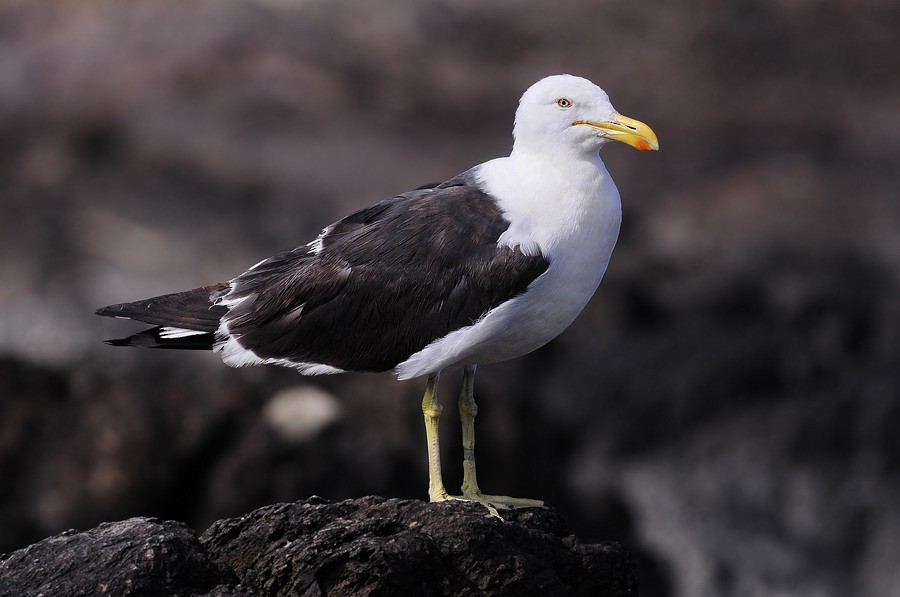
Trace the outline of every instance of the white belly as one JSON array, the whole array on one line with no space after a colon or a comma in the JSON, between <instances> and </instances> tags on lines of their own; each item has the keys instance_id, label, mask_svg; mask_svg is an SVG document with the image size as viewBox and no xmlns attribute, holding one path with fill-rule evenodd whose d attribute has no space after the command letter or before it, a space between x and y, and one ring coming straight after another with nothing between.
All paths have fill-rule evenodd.
<instances>
[{"instance_id":1,"label":"white belly","mask_svg":"<svg viewBox=\"0 0 900 597\"><path fill-rule=\"evenodd\" d=\"M597 288L606 269L612 250L612 245L585 252L582 259L569 259L553 261L547 271L530 285L525 293L491 310L475 324L453 332L435 341L396 367L399 379L406 379L423 375L446 368L468 364L489 363L504 361L526 354L542 346L563 332L581 312Z\"/></svg>"},{"instance_id":2,"label":"white belly","mask_svg":"<svg viewBox=\"0 0 900 597\"><path fill-rule=\"evenodd\" d=\"M532 283L524 294L492 310L481 320L467 331L469 348L462 351L454 365L500 362L521 356L539 348L563 332L581 312L596 290L605 271L609 258L609 253L596 256L598 260L586 265L588 269L580 269L573 263L553 262L547 272Z\"/></svg>"}]
</instances>

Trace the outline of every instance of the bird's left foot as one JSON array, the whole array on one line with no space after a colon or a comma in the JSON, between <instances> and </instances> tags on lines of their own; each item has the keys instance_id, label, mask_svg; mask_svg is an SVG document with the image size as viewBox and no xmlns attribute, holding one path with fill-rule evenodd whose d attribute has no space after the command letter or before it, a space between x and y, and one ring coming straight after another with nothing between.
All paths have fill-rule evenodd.
<instances>
[{"instance_id":1,"label":"bird's left foot","mask_svg":"<svg viewBox=\"0 0 900 597\"><path fill-rule=\"evenodd\" d=\"M518 498L506 496L492 495L487 495L479 492L465 492L460 496L455 496L445 493L431 497L431 502L454 501L466 501L479 503L488 509L490 515L502 519L498 510L505 510L517 508L540 508L545 506L543 501L525 498Z\"/></svg>"}]
</instances>

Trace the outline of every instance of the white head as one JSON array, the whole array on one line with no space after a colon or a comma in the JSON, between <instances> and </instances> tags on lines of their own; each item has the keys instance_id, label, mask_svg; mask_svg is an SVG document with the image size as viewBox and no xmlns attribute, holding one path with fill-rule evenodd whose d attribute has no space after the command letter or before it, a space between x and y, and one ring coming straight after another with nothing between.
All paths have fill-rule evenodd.
<instances>
[{"instance_id":1,"label":"white head","mask_svg":"<svg viewBox=\"0 0 900 597\"><path fill-rule=\"evenodd\" d=\"M587 79L570 75L554 75L542 79L534 84L523 94L516 112L514 130L514 151L545 152L549 151L577 155L591 154L596 155L602 145L611 140L622 141L640 150L658 150L658 141L654 132L645 124L617 113L613 107L606 92Z\"/></svg>"}]
</instances>

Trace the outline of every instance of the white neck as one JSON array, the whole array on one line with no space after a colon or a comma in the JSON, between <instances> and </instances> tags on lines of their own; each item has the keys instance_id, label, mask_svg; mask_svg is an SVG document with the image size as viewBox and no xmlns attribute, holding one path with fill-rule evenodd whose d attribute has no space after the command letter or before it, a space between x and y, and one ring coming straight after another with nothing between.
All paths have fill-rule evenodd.
<instances>
[{"instance_id":1,"label":"white neck","mask_svg":"<svg viewBox=\"0 0 900 597\"><path fill-rule=\"evenodd\" d=\"M498 199L500 206L511 225L501 237L500 244L518 247L527 254L552 257L560 246L570 247L574 242L585 242L598 247L602 251L611 252L617 236L621 217L621 208L618 191L603 163L597 154L574 154L565 152L531 151L517 144L510 156L493 160L482 165L477 174L486 191Z\"/></svg>"}]
</instances>

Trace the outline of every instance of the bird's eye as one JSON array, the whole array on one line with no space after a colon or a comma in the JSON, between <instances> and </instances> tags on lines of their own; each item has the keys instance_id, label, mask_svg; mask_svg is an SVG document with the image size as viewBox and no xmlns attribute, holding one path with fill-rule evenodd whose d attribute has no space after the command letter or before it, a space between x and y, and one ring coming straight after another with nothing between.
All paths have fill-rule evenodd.
<instances>
[{"instance_id":1,"label":"bird's eye","mask_svg":"<svg viewBox=\"0 0 900 597\"><path fill-rule=\"evenodd\" d=\"M556 99L556 105L561 108L566 109L572 107L573 103L570 99L563 97Z\"/></svg>"}]
</instances>

